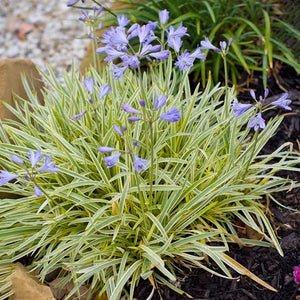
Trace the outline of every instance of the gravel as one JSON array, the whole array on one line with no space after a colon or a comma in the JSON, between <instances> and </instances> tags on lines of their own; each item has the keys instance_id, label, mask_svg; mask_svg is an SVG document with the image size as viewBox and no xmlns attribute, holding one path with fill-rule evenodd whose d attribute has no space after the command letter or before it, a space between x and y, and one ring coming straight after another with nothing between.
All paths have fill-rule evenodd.
<instances>
[{"instance_id":1,"label":"gravel","mask_svg":"<svg viewBox=\"0 0 300 300\"><path fill-rule=\"evenodd\" d=\"M67 7L67 0L0 0L0 45L0 58L26 58L30 59L44 71L48 63L59 78L65 70L69 71L73 60L78 68L81 60L84 56L89 40L84 38L87 34L87 27L82 24L77 20L80 15L80 10Z\"/></svg>"}]
</instances>

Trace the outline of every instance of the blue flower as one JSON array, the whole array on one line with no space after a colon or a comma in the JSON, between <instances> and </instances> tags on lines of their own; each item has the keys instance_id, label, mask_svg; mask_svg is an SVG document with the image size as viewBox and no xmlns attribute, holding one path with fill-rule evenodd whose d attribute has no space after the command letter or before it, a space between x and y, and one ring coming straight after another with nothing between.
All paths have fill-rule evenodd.
<instances>
[{"instance_id":1,"label":"blue flower","mask_svg":"<svg viewBox=\"0 0 300 300\"><path fill-rule=\"evenodd\" d=\"M45 160L42 166L38 168L38 171L48 171L55 174L60 170L55 166L55 162L51 162L52 156L48 156L48 158L46 155Z\"/></svg>"},{"instance_id":2,"label":"blue flower","mask_svg":"<svg viewBox=\"0 0 300 300\"><path fill-rule=\"evenodd\" d=\"M102 36L102 38L101 42L107 46L114 48L119 51L127 52L127 46L129 42L128 38L126 34L125 29L124 27L118 27L114 28L111 28L105 32Z\"/></svg>"},{"instance_id":3,"label":"blue flower","mask_svg":"<svg viewBox=\"0 0 300 300\"><path fill-rule=\"evenodd\" d=\"M202 48L200 47L199 47L191 54L190 55L191 57L203 60L205 60L205 53L202 52Z\"/></svg>"},{"instance_id":4,"label":"blue flower","mask_svg":"<svg viewBox=\"0 0 300 300\"><path fill-rule=\"evenodd\" d=\"M123 136L123 134L120 127L119 126L115 124L114 126L113 124L113 128L115 132L121 136Z\"/></svg>"},{"instance_id":5,"label":"blue flower","mask_svg":"<svg viewBox=\"0 0 300 300\"><path fill-rule=\"evenodd\" d=\"M44 155L41 154L41 150L37 150L35 154L34 150L30 149L28 155L30 162L31 162L31 166L32 168L36 166L37 163L43 159Z\"/></svg>"},{"instance_id":6,"label":"blue flower","mask_svg":"<svg viewBox=\"0 0 300 300\"><path fill-rule=\"evenodd\" d=\"M141 118L134 116L130 116L129 118L128 116L128 120L131 122L135 122L141 120Z\"/></svg>"},{"instance_id":7,"label":"blue flower","mask_svg":"<svg viewBox=\"0 0 300 300\"><path fill-rule=\"evenodd\" d=\"M148 163L148 160L144 159L141 158L136 155L134 155L133 164L134 170L138 172L138 173L142 170L146 170L147 168L146 164Z\"/></svg>"},{"instance_id":8,"label":"blue flower","mask_svg":"<svg viewBox=\"0 0 300 300\"><path fill-rule=\"evenodd\" d=\"M111 87L107 84L105 85L101 85L100 88L100 92L99 97L100 99L107 95L111 90Z\"/></svg>"},{"instance_id":9,"label":"blue flower","mask_svg":"<svg viewBox=\"0 0 300 300\"><path fill-rule=\"evenodd\" d=\"M141 44L145 43L148 44L157 39L153 31L156 26L155 23L148 23L148 24L140 26L139 25L136 29L137 31L137 35Z\"/></svg>"},{"instance_id":10,"label":"blue flower","mask_svg":"<svg viewBox=\"0 0 300 300\"><path fill-rule=\"evenodd\" d=\"M164 95L159 95L154 101L154 109L155 111L166 105L166 96Z\"/></svg>"},{"instance_id":11,"label":"blue flower","mask_svg":"<svg viewBox=\"0 0 300 300\"><path fill-rule=\"evenodd\" d=\"M167 20L168 22L169 16L169 11L167 9L163 9L165 10L159 11L159 16L160 22L162 25L166 24Z\"/></svg>"},{"instance_id":12,"label":"blue flower","mask_svg":"<svg viewBox=\"0 0 300 300\"><path fill-rule=\"evenodd\" d=\"M116 149L112 147L102 146L97 149L97 150L102 153L112 152L116 150Z\"/></svg>"},{"instance_id":13,"label":"blue flower","mask_svg":"<svg viewBox=\"0 0 300 300\"><path fill-rule=\"evenodd\" d=\"M202 50L203 49L207 49L214 50L216 52L220 52L220 49L212 45L212 44L206 36L204 41L201 41Z\"/></svg>"},{"instance_id":14,"label":"blue flower","mask_svg":"<svg viewBox=\"0 0 300 300\"><path fill-rule=\"evenodd\" d=\"M121 107L123 111L127 112L128 113L137 114L141 114L141 112L137 110L128 104L126 103L124 103L122 107Z\"/></svg>"},{"instance_id":15,"label":"blue flower","mask_svg":"<svg viewBox=\"0 0 300 300\"><path fill-rule=\"evenodd\" d=\"M91 77L84 79L83 83L84 83L85 86L90 94L93 94L94 84L94 79Z\"/></svg>"},{"instance_id":16,"label":"blue flower","mask_svg":"<svg viewBox=\"0 0 300 300\"><path fill-rule=\"evenodd\" d=\"M234 111L233 117L238 117L240 116L252 106L251 104L245 104L238 102L235 101L232 106L232 110Z\"/></svg>"},{"instance_id":17,"label":"blue flower","mask_svg":"<svg viewBox=\"0 0 300 300\"><path fill-rule=\"evenodd\" d=\"M37 197L41 197L43 194L41 190L35 185L34 188L34 192Z\"/></svg>"},{"instance_id":18,"label":"blue flower","mask_svg":"<svg viewBox=\"0 0 300 300\"><path fill-rule=\"evenodd\" d=\"M5 170L1 170L0 173L0 186L4 185L10 181L17 178L18 176L18 175L11 173Z\"/></svg>"},{"instance_id":19,"label":"blue flower","mask_svg":"<svg viewBox=\"0 0 300 300\"><path fill-rule=\"evenodd\" d=\"M287 105L290 105L292 101L293 100L287 99L288 95L288 93L284 93L280 98L275 101L272 102L272 106L273 105L283 108L287 110L292 110L292 108Z\"/></svg>"},{"instance_id":20,"label":"blue flower","mask_svg":"<svg viewBox=\"0 0 300 300\"><path fill-rule=\"evenodd\" d=\"M262 117L261 113L258 113L257 116L253 117L250 118L249 128L250 126L250 128L254 128L254 129L256 132L259 128L264 129L265 127L265 121Z\"/></svg>"},{"instance_id":21,"label":"blue flower","mask_svg":"<svg viewBox=\"0 0 300 300\"><path fill-rule=\"evenodd\" d=\"M138 67L140 64L140 62L137 56L135 55L124 55L122 58L123 62L123 66L128 66L132 68L138 68Z\"/></svg>"},{"instance_id":22,"label":"blue flower","mask_svg":"<svg viewBox=\"0 0 300 300\"><path fill-rule=\"evenodd\" d=\"M252 89L251 88L250 93L251 97L255 100L256 100L256 95L254 90Z\"/></svg>"},{"instance_id":23,"label":"blue flower","mask_svg":"<svg viewBox=\"0 0 300 300\"><path fill-rule=\"evenodd\" d=\"M159 116L159 118L164 120L168 122L176 122L180 120L181 116L181 114L178 109L174 108L171 109L165 113Z\"/></svg>"},{"instance_id":24,"label":"blue flower","mask_svg":"<svg viewBox=\"0 0 300 300\"><path fill-rule=\"evenodd\" d=\"M119 26L121 27L125 27L129 24L130 20L124 15L117 15L117 21Z\"/></svg>"},{"instance_id":25,"label":"blue flower","mask_svg":"<svg viewBox=\"0 0 300 300\"><path fill-rule=\"evenodd\" d=\"M82 111L81 113L71 116L70 120L71 118L72 120L75 119L79 119L84 116L87 112L87 110Z\"/></svg>"},{"instance_id":26,"label":"blue flower","mask_svg":"<svg viewBox=\"0 0 300 300\"><path fill-rule=\"evenodd\" d=\"M189 71L189 70L193 65L195 58L191 56L189 52L186 49L182 54L178 56L177 61L176 63L175 61L175 65L178 66L180 71L185 70L185 71Z\"/></svg>"},{"instance_id":27,"label":"blue flower","mask_svg":"<svg viewBox=\"0 0 300 300\"><path fill-rule=\"evenodd\" d=\"M169 52L170 54L169 50L165 50L157 52L149 53L149 56L153 57L157 59L164 60L168 58L169 56Z\"/></svg>"},{"instance_id":28,"label":"blue flower","mask_svg":"<svg viewBox=\"0 0 300 300\"><path fill-rule=\"evenodd\" d=\"M106 157L102 159L104 160L107 167L110 168L114 166L118 161L121 155L121 153L117 153L119 154L114 154Z\"/></svg>"},{"instance_id":29,"label":"blue flower","mask_svg":"<svg viewBox=\"0 0 300 300\"><path fill-rule=\"evenodd\" d=\"M146 103L144 99L143 99L139 101L140 105L143 107L145 107Z\"/></svg>"},{"instance_id":30,"label":"blue flower","mask_svg":"<svg viewBox=\"0 0 300 300\"><path fill-rule=\"evenodd\" d=\"M21 158L16 155L11 155L11 160L14 162L19 164L23 164L24 162Z\"/></svg>"},{"instance_id":31,"label":"blue flower","mask_svg":"<svg viewBox=\"0 0 300 300\"><path fill-rule=\"evenodd\" d=\"M113 74L113 78L114 80L121 79L122 81L124 73L127 68L127 66L122 67L118 67L118 66L112 64L112 69L110 70Z\"/></svg>"},{"instance_id":32,"label":"blue flower","mask_svg":"<svg viewBox=\"0 0 300 300\"><path fill-rule=\"evenodd\" d=\"M183 26L182 27L182 22L176 30L175 29L173 26L170 26L168 32L167 31L168 39L167 41L169 46L177 52L179 52L182 42L181 38L186 35L188 35L187 32L187 28Z\"/></svg>"},{"instance_id":33,"label":"blue flower","mask_svg":"<svg viewBox=\"0 0 300 300\"><path fill-rule=\"evenodd\" d=\"M134 141L133 144L135 147L139 147L139 143L136 141Z\"/></svg>"}]
</instances>

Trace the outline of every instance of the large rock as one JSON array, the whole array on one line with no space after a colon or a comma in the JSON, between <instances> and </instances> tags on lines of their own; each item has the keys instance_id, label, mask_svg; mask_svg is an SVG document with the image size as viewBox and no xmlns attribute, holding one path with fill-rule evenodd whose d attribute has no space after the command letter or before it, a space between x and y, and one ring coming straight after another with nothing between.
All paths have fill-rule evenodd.
<instances>
[{"instance_id":1,"label":"large rock","mask_svg":"<svg viewBox=\"0 0 300 300\"><path fill-rule=\"evenodd\" d=\"M32 61L27 59L0 59L0 120L11 119L16 119L14 115L3 105L3 101L13 106L14 104L14 95L17 95L25 99L28 99L27 95L24 89L21 78L22 74L26 76L28 82L32 90L36 91L38 97L41 102L43 101L42 96L41 89L44 87L41 77Z\"/></svg>"}]
</instances>

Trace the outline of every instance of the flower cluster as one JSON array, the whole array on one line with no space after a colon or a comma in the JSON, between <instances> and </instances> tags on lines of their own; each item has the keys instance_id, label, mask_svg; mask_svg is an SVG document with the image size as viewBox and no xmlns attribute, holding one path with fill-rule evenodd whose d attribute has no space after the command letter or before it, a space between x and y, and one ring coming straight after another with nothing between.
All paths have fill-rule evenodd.
<instances>
[{"instance_id":1,"label":"flower cluster","mask_svg":"<svg viewBox=\"0 0 300 300\"><path fill-rule=\"evenodd\" d=\"M55 174L60 170L55 166L55 162L51 161L53 156L46 156L41 154L41 150L33 151L35 150L29 149L28 156L29 164L26 164L23 159L16 155L12 155L11 158L12 161L22 166L26 173L23 177L23 179L33 182L34 186L34 192L37 197L42 197L43 193L37 185L35 178L38 172L46 171ZM5 170L0 170L0 186L4 185L13 180L18 178L21 175L14 174L9 172ZM37 166L44 158L44 162L38 168Z\"/></svg>"},{"instance_id":2,"label":"flower cluster","mask_svg":"<svg viewBox=\"0 0 300 300\"><path fill-rule=\"evenodd\" d=\"M83 80L83 83L85 87L90 95L89 103L92 104L94 103L93 95L95 98L94 93L94 81L93 77L88 77ZM107 84L104 84L99 86L100 92L98 96L98 99L102 99L103 98L111 91L111 87ZM79 119L83 117L88 111L89 110L84 110L78 114L73 115L69 118L74 119Z\"/></svg>"},{"instance_id":3,"label":"flower cluster","mask_svg":"<svg viewBox=\"0 0 300 300\"><path fill-rule=\"evenodd\" d=\"M264 96L259 96L258 100L254 91L255 90L250 90L250 94L252 98L257 102L254 106L260 111L256 114L256 116L251 117L249 123L249 127L254 129L256 132L260 127L260 129L264 129L266 125L264 120L262 116L262 109L265 105L266 107L265 101L269 93L269 91L267 88L264 92ZM233 101L232 109L234 113L233 116L235 117L239 117L243 115L247 110L253 106L252 104L245 104L235 101L234 103ZM288 98L288 93L284 93L280 98L276 100L269 104L268 105L272 104L271 105L283 108L290 111L291 109L290 105L292 101Z\"/></svg>"},{"instance_id":4,"label":"flower cluster","mask_svg":"<svg viewBox=\"0 0 300 300\"><path fill-rule=\"evenodd\" d=\"M134 122L142 120L145 122L148 122L152 124L155 120L161 119L171 123L179 121L181 117L180 111L176 108L172 108L166 112L159 115L158 118L154 119L155 112L159 110L166 105L167 99L166 95L160 95L155 98L149 110L146 114L149 119L144 119L141 117L142 113L141 111L133 107L127 103L124 103L121 108L125 113L136 115L134 116L129 116L127 121ZM148 161L135 155L131 149L129 152L133 157L133 169L139 173L142 170L146 170ZM106 165L109 168L113 167L119 160L121 153L117 153L103 158ZM124 134L128 128L126 126L122 126L122 128L116 124L113 127L114 131L120 136L124 138ZM103 153L107 153L117 151L112 147L102 146L98 148L99 152ZM145 109L146 105L146 101L144 99L139 102L141 108ZM135 147L139 146L137 140L132 143Z\"/></svg>"}]
</instances>

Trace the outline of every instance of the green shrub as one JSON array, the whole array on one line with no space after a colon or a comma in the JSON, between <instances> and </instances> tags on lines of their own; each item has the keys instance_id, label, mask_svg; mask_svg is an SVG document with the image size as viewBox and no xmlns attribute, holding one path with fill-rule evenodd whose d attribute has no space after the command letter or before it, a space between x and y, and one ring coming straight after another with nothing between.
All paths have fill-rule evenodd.
<instances>
[{"instance_id":1,"label":"green shrub","mask_svg":"<svg viewBox=\"0 0 300 300\"><path fill-rule=\"evenodd\" d=\"M89 296L96 292L101 294L106 293L110 300L120 299L122 292L132 299L134 290L141 278L149 280L156 288L161 284L165 284L179 293L184 294L175 284L177 268L188 266L202 268L213 274L231 278L230 267L257 280L253 275L225 254L233 242L243 246L256 245L276 248L283 255L278 240L266 216L263 198L275 192L289 189L292 180L275 175L281 170L297 170L294 166L300 159L292 152L290 143L283 145L271 155L260 155L261 150L275 131L283 117L279 116L269 121L264 130L257 130L253 139L250 127L245 126L256 108L249 108L240 118L233 118L231 104L235 99L234 90L212 85L209 80L203 93L196 90L191 94L187 72L175 81L171 56L165 66L139 76L130 71L125 72L124 81L115 81L107 68L100 74L91 69L85 78L93 78L95 85L91 95L77 72L73 69L71 74L64 77L64 84L60 84L52 71L43 75L49 89L44 93L45 105L39 104L35 94L25 85L31 102L19 99L16 108L9 108L20 120L0 122L0 161L1 169L20 176L0 187L0 191L8 194L0 203L0 263L1 294L6 295L10 294L7 278L13 262L28 255L34 256L32 265L38 272L42 281L54 270L59 270L64 284L72 280L75 285L73 292L83 285L89 284ZM30 149L51 157L52 168L58 168L58 173L40 170L43 159L37 160L35 167L28 157ZM100 146L113 147L121 156L114 166L107 168L103 160L108 155L98 151ZM238 219L261 235L261 240L254 240L239 236L236 224ZM145 121L129 122L127 112L122 109L124 102L142 111ZM181 112L180 121L171 123L159 118L161 114L175 107ZM148 161L143 170L136 171L132 161L135 154ZM167 96L167 105L153 111L153 101L162 94ZM100 87L108 83L112 90L100 99ZM113 125L126 126L120 135L113 129ZM212 260L219 266L218 272L209 267ZM12 159L10 155L17 155L23 162ZM140 106L140 99L145 99L146 106ZM10 199L9 194L17 195L18 199Z\"/></svg>"}]
</instances>

